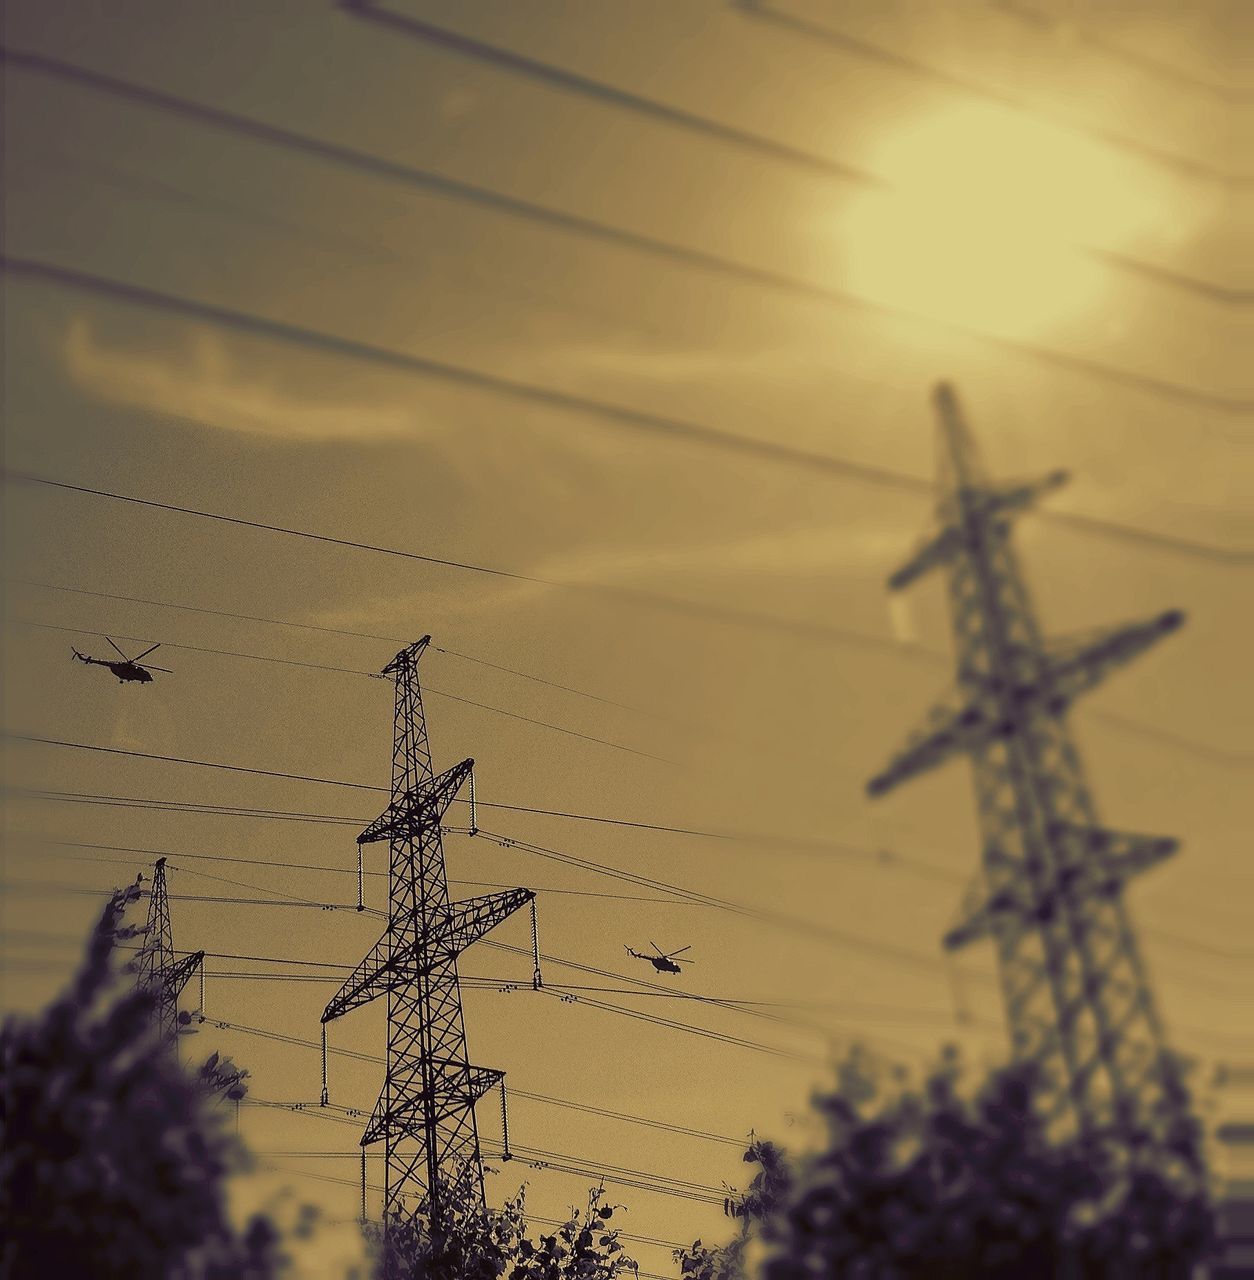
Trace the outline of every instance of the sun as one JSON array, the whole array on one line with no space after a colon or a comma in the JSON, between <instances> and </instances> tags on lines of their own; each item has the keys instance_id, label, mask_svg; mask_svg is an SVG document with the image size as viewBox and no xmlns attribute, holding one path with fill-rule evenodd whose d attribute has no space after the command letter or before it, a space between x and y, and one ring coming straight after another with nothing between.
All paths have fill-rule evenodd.
<instances>
[{"instance_id":1,"label":"sun","mask_svg":"<svg viewBox=\"0 0 1254 1280\"><path fill-rule=\"evenodd\" d=\"M853 287L879 301L1016 336L1030 336L1077 314L1096 300L1101 272L1083 246L1126 246L1142 233L1157 214L1152 194L1102 146L1076 133L997 107L980 105L932 115L895 135L882 148L875 167L888 184L855 200L842 223L846 271Z\"/></svg>"}]
</instances>

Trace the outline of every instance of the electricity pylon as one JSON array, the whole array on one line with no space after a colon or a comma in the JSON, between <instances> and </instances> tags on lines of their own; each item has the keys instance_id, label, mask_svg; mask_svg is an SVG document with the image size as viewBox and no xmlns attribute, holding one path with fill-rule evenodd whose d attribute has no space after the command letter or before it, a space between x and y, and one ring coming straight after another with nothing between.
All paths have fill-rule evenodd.
<instances>
[{"instance_id":1,"label":"electricity pylon","mask_svg":"<svg viewBox=\"0 0 1254 1280\"><path fill-rule=\"evenodd\" d=\"M191 953L179 959L174 954L166 881L166 858L162 857L155 863L149 897L149 907L143 942L134 962L137 978L137 986L151 990L156 998L155 1018L160 1035L172 1039L178 1032L178 997L190 978L203 965L204 951Z\"/></svg>"},{"instance_id":2,"label":"electricity pylon","mask_svg":"<svg viewBox=\"0 0 1254 1280\"><path fill-rule=\"evenodd\" d=\"M385 994L387 1001L387 1050L385 1082L361 1141L363 1147L382 1140L385 1150L384 1219L411 1196L436 1221L451 1194L483 1197L483 1177L474 1107L477 1100L502 1080L505 1073L469 1064L457 968L459 954L535 896L531 890L517 889L450 903L440 829L442 817L469 778L473 796L472 759L434 776L419 684L418 661L431 639L428 635L399 653L382 673L394 675L396 684L391 804L358 836L358 844L386 840L390 845L388 923L382 937L323 1011L324 1024Z\"/></svg>"},{"instance_id":3,"label":"electricity pylon","mask_svg":"<svg viewBox=\"0 0 1254 1280\"><path fill-rule=\"evenodd\" d=\"M1188 1122L1188 1101L1169 1051L1122 895L1127 880L1175 852L1175 840L1110 831L1101 827L1065 717L1070 704L1119 666L1183 624L1177 609L1144 621L1064 640L1044 640L1011 545L1011 521L1068 478L1060 471L1036 481L996 483L987 478L951 387L941 384L934 392L940 427L939 528L888 582L898 590L934 568L945 567L957 666L957 695L931 711L920 730L866 789L875 796L961 752L971 757L983 846L983 873L964 905L964 918L944 939L950 950L987 935L995 942L1014 1057L1040 1067L1044 1110L1056 1129L1164 1138Z\"/></svg>"}]
</instances>

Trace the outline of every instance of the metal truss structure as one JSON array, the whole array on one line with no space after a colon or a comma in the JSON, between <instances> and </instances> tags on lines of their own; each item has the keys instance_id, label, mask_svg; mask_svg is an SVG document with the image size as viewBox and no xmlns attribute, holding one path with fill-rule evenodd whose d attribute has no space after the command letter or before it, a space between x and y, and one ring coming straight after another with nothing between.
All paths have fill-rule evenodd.
<instances>
[{"instance_id":1,"label":"metal truss structure","mask_svg":"<svg viewBox=\"0 0 1254 1280\"><path fill-rule=\"evenodd\" d=\"M536 895L528 889L515 889L450 903L442 843L441 819L468 780L473 798L473 760L464 760L438 777L434 775L418 676L419 658L431 640L428 635L399 653L382 674L394 676L396 685L391 803L360 835L358 845L385 840L390 848L388 924L381 938L324 1009L323 1025L383 995L387 1002L386 1080L360 1143L364 1147L382 1140L385 1149L384 1220L411 1200L436 1221L450 1195L483 1197L483 1176L474 1104L503 1079L503 1072L469 1064L457 967L459 954Z\"/></svg>"},{"instance_id":2,"label":"metal truss structure","mask_svg":"<svg viewBox=\"0 0 1254 1280\"><path fill-rule=\"evenodd\" d=\"M876 796L962 752L972 760L983 847L982 874L967 897L962 920L944 939L951 950L988 935L997 947L1001 987L1015 1059L1033 1061L1041 1069L1043 1107L1054 1129L1123 1135L1133 1142L1179 1134L1189 1118L1189 1103L1166 1041L1122 894L1128 879L1174 853L1176 841L1102 828L1065 718L1071 703L1121 665L1182 625L1183 613L1171 610L1149 620L1064 640L1043 639L1010 539L1013 519L1067 479L1060 471L1037 481L998 483L988 480L952 389L942 384L934 392L940 427L939 528L889 581L897 590L934 568L945 567L957 667L957 694L930 712L919 732L866 789Z\"/></svg>"},{"instance_id":3,"label":"metal truss structure","mask_svg":"<svg viewBox=\"0 0 1254 1280\"><path fill-rule=\"evenodd\" d=\"M200 951L176 958L174 951L166 881L166 858L162 857L155 863L149 897L149 908L143 942L134 962L138 986L153 990L157 1000L155 1018L161 1035L172 1039L178 1034L178 997L190 979L199 969L203 973L204 952Z\"/></svg>"}]
</instances>

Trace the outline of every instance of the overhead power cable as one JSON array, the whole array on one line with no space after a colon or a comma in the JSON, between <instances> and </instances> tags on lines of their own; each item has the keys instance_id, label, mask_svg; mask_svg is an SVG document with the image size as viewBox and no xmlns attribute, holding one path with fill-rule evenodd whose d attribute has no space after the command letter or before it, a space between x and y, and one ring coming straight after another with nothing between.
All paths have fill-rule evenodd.
<instances>
[{"instance_id":1,"label":"overhead power cable","mask_svg":"<svg viewBox=\"0 0 1254 1280\"><path fill-rule=\"evenodd\" d=\"M746 284L911 323L917 327L955 332L980 343L1096 378L1232 413L1246 412L1248 402L1106 364L1099 361L895 305L693 247L684 246L334 144L119 79L41 54L4 48L3 61L36 74L53 77L213 127L400 182L514 217ZM489 389L518 398L570 406L591 403L572 395L418 357L282 322L171 295L46 262L0 257L5 269L58 280L66 286L124 297L139 304L193 313L220 325L265 332L286 341L333 350L336 354ZM662 418L613 407L595 412L653 429ZM697 430L717 442L738 447L744 438L703 426Z\"/></svg>"},{"instance_id":2,"label":"overhead power cable","mask_svg":"<svg viewBox=\"0 0 1254 1280\"><path fill-rule=\"evenodd\" d=\"M747 1040L638 1012L573 994L566 994L562 998L568 1001L583 1001L613 1012L730 1043L785 1057L805 1056ZM827 1036L828 1030L796 1018L769 1013L762 1009L743 1006L706 996L693 996L694 1000L734 1012L796 1027ZM631 984L644 989L668 990L656 983L631 975L603 969L540 951L540 961ZM242 905L280 905L309 907L321 910L349 909L346 904L327 904L289 894L279 894L277 899L226 899ZM254 891L275 893L269 887L219 876L185 867L184 873ZM481 942L485 947L530 956L532 951L485 937ZM377 910L352 908L354 913L385 919L387 913Z\"/></svg>"},{"instance_id":3,"label":"overhead power cable","mask_svg":"<svg viewBox=\"0 0 1254 1280\"><path fill-rule=\"evenodd\" d=\"M761 1013L762 1008L810 1008L818 1012L857 1014L859 1027L870 1021L896 1021L915 1022L936 1016L947 1022L954 1019L945 1015L887 1005L872 1005L863 1010L833 1006L740 1000L734 997L712 997L686 992L683 998L757 1016L821 1034L831 1042L836 1035L833 1029ZM825 1058L796 1053L675 1020L666 1019L592 998L589 994L609 990L547 981L541 991L566 1003L583 1003L602 1010L722 1042L800 1061L825 1062ZM110 891L89 889L44 882L10 881L0 883L2 890L22 889L99 898L109 896ZM1250 1037L1215 1028L1176 1024L1181 1033L1230 1044L1251 1045ZM535 990L527 980L465 978L468 985L499 992L529 992ZM210 898L182 894L170 896L174 901L204 901L254 905L320 907L315 903L304 904L280 900L257 900L233 898ZM321 1048L313 1041L211 1019L215 1025L285 1042ZM62 974L65 968L42 962L7 959L0 969ZM876 1034L874 1043L892 1047L896 1051L915 1056L916 1047ZM276 974L221 971L219 977L270 981ZM675 994L660 990L619 989L619 993L641 998ZM369 1062L382 1061L377 1056L336 1048L331 1052ZM992 1019L968 1015L958 1020L964 1025L1000 1026ZM547 963L585 969L591 968L545 954L541 958ZM60 946L72 945L68 939L49 938L48 943ZM351 906L341 905L321 908L356 913ZM1231 984L1230 990L1245 995L1247 985ZM522 949L500 945L500 949L531 955ZM294 975L276 975L285 981L301 980ZM1217 983L1206 979L1206 986L1215 987Z\"/></svg>"},{"instance_id":4,"label":"overhead power cable","mask_svg":"<svg viewBox=\"0 0 1254 1280\"><path fill-rule=\"evenodd\" d=\"M299 1177L360 1189L361 1180L320 1173L315 1174L305 1169L270 1164L261 1167L271 1171L290 1173ZM686 1247L678 1243L615 1229L619 1240L671 1250ZM322 1111L288 1107L279 1103L258 1102L250 1096L242 1100L246 1104L294 1110L299 1114L337 1122L341 1117L333 1117ZM360 1160L360 1149L347 1152L326 1153L295 1151L289 1154L291 1159L307 1155L318 1157L350 1155ZM566 1225L565 1221L528 1213L527 1220L531 1223L558 1227ZM657 1273L639 1270L632 1272L641 1280L672 1280ZM323 1219L329 1225L357 1225L359 1220L355 1218L341 1222ZM383 1186L367 1181L366 1189L378 1193L383 1193ZM520 1160L523 1164L539 1169L545 1167L531 1160ZM355 1121L348 1121L355 1127L359 1127ZM493 1157L500 1160L503 1152ZM272 1155L270 1159L284 1158Z\"/></svg>"},{"instance_id":5,"label":"overhead power cable","mask_svg":"<svg viewBox=\"0 0 1254 1280\"><path fill-rule=\"evenodd\" d=\"M791 931L802 930L840 945L861 946L867 941L806 919L724 900L681 885L621 869L521 839L479 829L474 834L503 848L520 850L580 870L655 891L658 896L641 897L546 886L531 886L541 892L597 898L696 905L761 919ZM322 865L189 853L179 850L58 840L51 842L68 847L221 862L235 862L263 867L279 867L356 876L356 869L327 867ZM965 882L959 873L885 849L833 846L833 851L860 855L885 869L898 869L954 883ZM1197 939L1152 926L1144 931L1172 945L1235 960L1247 959L1254 953L1220 946L1210 940ZM309 815L311 821L341 822L346 825L363 826L368 819L331 815ZM111 799L35 791L31 794L56 799L91 799L110 804ZM463 880L453 882L484 887L507 887L504 883ZM249 816L285 817L281 812L264 811ZM445 828L446 832L470 834L467 828ZM334 909L331 903L308 903L324 910ZM381 876L387 873L364 871L367 876ZM227 809L229 816L236 816L237 810Z\"/></svg>"},{"instance_id":6,"label":"overhead power cable","mask_svg":"<svg viewBox=\"0 0 1254 1280\"><path fill-rule=\"evenodd\" d=\"M279 619L145 597L137 597L24 578L10 578L10 582L65 593L244 621L401 645L411 643L407 638L346 629L288 619ZM670 717L595 693L454 649L432 645L434 651L586 699L657 719L666 720Z\"/></svg>"},{"instance_id":7,"label":"overhead power cable","mask_svg":"<svg viewBox=\"0 0 1254 1280\"><path fill-rule=\"evenodd\" d=\"M716 1143L744 1148L748 1145L748 1139L735 1138L649 1117L618 1111L579 1101L528 1091L509 1085L509 1096L576 1111L659 1131L699 1138ZM359 1110L339 1107L330 1103L324 1106L311 1102L301 1103L268 1103L262 1104L315 1114L339 1113L334 1118L352 1123L356 1122L362 1114ZM327 1048L331 1055L346 1056L379 1064L383 1063L383 1056L353 1053L331 1045ZM308 1049L321 1051L320 1041L295 1037L285 1037ZM249 1031L234 1024L228 1024L231 1029Z\"/></svg>"},{"instance_id":8,"label":"overhead power cable","mask_svg":"<svg viewBox=\"0 0 1254 1280\"><path fill-rule=\"evenodd\" d=\"M232 856L190 853L180 850L164 850L76 841L51 840L44 836L36 836L40 841L70 848L171 857L181 861L207 861L279 869L291 869L346 876L387 879L388 872L328 866L322 864L246 858ZM673 897L630 895L531 883L530 888L540 893L620 901L641 902L657 905L687 905ZM54 853L50 856L97 862L102 861L132 866L134 860L124 857L104 858L91 854ZM449 878L449 885L496 889L515 887L504 882L486 882L461 878ZM46 850L42 856L49 856Z\"/></svg>"},{"instance_id":9,"label":"overhead power cable","mask_svg":"<svg viewBox=\"0 0 1254 1280\"><path fill-rule=\"evenodd\" d=\"M895 643L884 638L864 635L819 622L785 618L729 605L668 596L640 588L617 584L552 579L517 571L453 560L402 549L164 502L6 469L3 478L13 483L36 485L197 518L365 552L380 554L449 569L620 601L636 606L645 605L684 616L801 637L823 643L864 644L879 650Z\"/></svg>"},{"instance_id":10,"label":"overhead power cable","mask_svg":"<svg viewBox=\"0 0 1254 1280\"><path fill-rule=\"evenodd\" d=\"M728 842L770 846L777 849L795 852L808 852L816 855L838 853L852 848L828 842L802 840L765 834L725 832L670 825L643 820L588 814L531 806L516 805L477 799L477 808L547 816L625 828ZM217 770L387 794L388 789L377 785L212 761L207 761L26 734L9 734L8 740L61 747ZM470 804L459 800L454 803Z\"/></svg>"},{"instance_id":11,"label":"overhead power cable","mask_svg":"<svg viewBox=\"0 0 1254 1280\"><path fill-rule=\"evenodd\" d=\"M705 1195L718 1197L713 1203L721 1203L726 1193L718 1188L688 1180L609 1164L520 1145L511 1144L511 1153L538 1161L546 1167L568 1166L574 1164L596 1163L596 1171L589 1176L615 1182L621 1178L648 1179L653 1189L669 1193L678 1191L697 1196ZM276 1159L361 1159L361 1148L354 1150L321 1150L301 1149L279 1150L264 1149L255 1153L261 1157ZM367 1149L365 1153L368 1158L383 1157L383 1151Z\"/></svg>"},{"instance_id":12,"label":"overhead power cable","mask_svg":"<svg viewBox=\"0 0 1254 1280\"><path fill-rule=\"evenodd\" d=\"M377 0L341 0L348 12L426 43L562 91L660 121L767 158L861 187L890 188L892 184L869 170L842 163L826 155L793 146L580 73L392 9ZM1129 135L1096 127L1043 109L1013 94L997 90L815 22L806 21L772 6L767 0L741 0L734 6L743 13L776 23L794 33L820 40L844 52L1006 107L1026 117L1044 116L1070 132L1095 137L1106 145L1135 154L1176 171L1209 181L1230 182L1231 175L1177 152L1161 150ZM1233 291L1215 288L1186 276L1175 279L1205 295L1227 300ZM1154 272L1155 268L1125 259L1125 265Z\"/></svg>"},{"instance_id":13,"label":"overhead power cable","mask_svg":"<svg viewBox=\"0 0 1254 1280\"><path fill-rule=\"evenodd\" d=\"M424 695L429 694L532 725L544 728L581 740L663 763L674 765L674 761L619 743L451 693L425 684ZM373 679L378 678L375 673L357 669L293 659L163 640L163 648L251 660ZM8 623L38 629L85 636L98 634L88 629L40 622L22 618L7 618ZM114 633L116 639L144 643L150 638Z\"/></svg>"},{"instance_id":14,"label":"overhead power cable","mask_svg":"<svg viewBox=\"0 0 1254 1280\"><path fill-rule=\"evenodd\" d=\"M284 821L363 828L369 819L343 815L318 814L304 811L174 800L160 797L127 796L118 794L73 792L50 789L4 787L2 792L29 798L95 806L133 808L158 812L184 813L263 820Z\"/></svg>"},{"instance_id":15,"label":"overhead power cable","mask_svg":"<svg viewBox=\"0 0 1254 1280\"><path fill-rule=\"evenodd\" d=\"M531 884L537 892L602 899L705 907L770 922L792 933L801 931L841 946L860 948L871 946L902 959L914 953L785 913L772 912L708 895L694 889L634 873L522 840L479 829L474 835L505 848L521 850L580 870L656 891L654 896L627 895ZM35 837L43 843L92 851L131 853L148 857L169 857L185 861L227 862L264 868L294 869L357 877L358 870L314 864L192 853L182 850L51 839L42 835ZM1173 946L1238 961L1254 958L1254 952L1236 949L1151 926L1144 931ZM957 873L948 873L899 855L883 856L883 851L863 850L881 866L915 872L925 867L927 873L957 883L964 879ZM298 899L294 904L325 910L349 910L351 905ZM504 883L460 879L449 883L486 888L512 887ZM177 894L176 899L245 903L243 899ZM269 899L248 899L247 905L272 905ZM913 958L932 969L932 961L921 953ZM345 819L346 824L363 825L367 819ZM365 876L384 877L386 872L362 871ZM129 858L102 859L129 865ZM448 828L444 830L469 834L469 829ZM103 860L93 856L81 855L85 861ZM80 855L56 854L71 859Z\"/></svg>"},{"instance_id":16,"label":"overhead power cable","mask_svg":"<svg viewBox=\"0 0 1254 1280\"><path fill-rule=\"evenodd\" d=\"M845 54L886 65L895 70L1010 109L1025 117L1048 119L1051 124L1070 133L1093 137L1103 144L1127 152L1171 170L1211 183L1230 184L1239 177L1188 155L1152 146L1141 137L1083 122L1064 112L1051 111L1017 94L980 83L922 61L901 52L843 32L834 27L782 9L769 0L739 0L741 12L791 32L794 36L828 45ZM1236 291L1211 289L1203 282L1184 277L1183 282L1192 286L1196 291L1226 300ZM1155 267L1124 259L1127 264L1154 274Z\"/></svg>"},{"instance_id":17,"label":"overhead power cable","mask_svg":"<svg viewBox=\"0 0 1254 1280\"><path fill-rule=\"evenodd\" d=\"M782 1056L800 1056L768 1046L681 1023L642 1014L581 996L568 994L562 997L566 1001L579 1000L625 1015L653 1021L658 1025L665 1025ZM611 970L604 969L541 951L538 958L543 962L618 981L648 990L669 990L656 982ZM693 999L700 1003L825 1035L829 1035L827 1029L792 1017L770 1013L762 1009L743 1006L713 997L694 995ZM185 868L184 873L254 891L273 892L268 887ZM530 957L533 951L485 937L481 942L485 947ZM326 909L328 904L280 893L279 902ZM367 908L360 912L355 913L386 919L386 912ZM263 900L257 899L252 904L261 905ZM901 955L916 955L903 950Z\"/></svg>"},{"instance_id":18,"label":"overhead power cable","mask_svg":"<svg viewBox=\"0 0 1254 1280\"><path fill-rule=\"evenodd\" d=\"M10 578L11 582L60 592L248 621L286 628L295 628L349 637L405 644L401 638L195 606L169 601L94 591L30 579ZM1201 755L1227 765L1238 766L1254 762L1254 752L1233 751L1198 742L1131 718L1098 709L1089 711L1090 717L1113 725L1127 733L1160 741L1182 750ZM665 722L684 723L676 717L650 711L458 651L431 645L435 651L536 683ZM861 647L878 647L904 658L949 664L949 655L941 650L891 638L859 633L849 642Z\"/></svg>"}]
</instances>

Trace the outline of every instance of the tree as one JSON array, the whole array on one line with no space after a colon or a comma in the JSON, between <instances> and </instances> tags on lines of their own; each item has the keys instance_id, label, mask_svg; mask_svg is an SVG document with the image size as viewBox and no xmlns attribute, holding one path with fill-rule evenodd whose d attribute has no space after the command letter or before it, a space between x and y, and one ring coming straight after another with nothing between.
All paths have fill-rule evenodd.
<instances>
[{"instance_id":1,"label":"tree","mask_svg":"<svg viewBox=\"0 0 1254 1280\"><path fill-rule=\"evenodd\" d=\"M689 1280L737 1280L749 1271L747 1253L762 1223L772 1221L784 1208L795 1183L795 1171L784 1148L750 1135L750 1143L743 1156L744 1162L758 1165L758 1170L745 1191L728 1195L724 1202L724 1212L740 1224L739 1234L729 1243L721 1246L707 1245L698 1239L690 1248L678 1251L675 1256L681 1264L681 1275Z\"/></svg>"},{"instance_id":2,"label":"tree","mask_svg":"<svg viewBox=\"0 0 1254 1280\"><path fill-rule=\"evenodd\" d=\"M414 1216L396 1215L372 1234L376 1276L383 1280L563 1280L610 1280L637 1267L620 1244L618 1229L610 1225L617 1208L605 1203L603 1188L591 1189L586 1209L572 1208L569 1219L550 1234L529 1237L525 1211L525 1186L499 1210L487 1209L470 1190L471 1179L449 1178L438 1224L430 1222L425 1200Z\"/></svg>"},{"instance_id":3,"label":"tree","mask_svg":"<svg viewBox=\"0 0 1254 1280\"><path fill-rule=\"evenodd\" d=\"M171 1046L154 1029L154 993L125 984L117 946L139 931L123 923L124 910L140 895L137 885L114 894L91 934L83 961L65 992L34 1018L9 1018L0 1029L0 1218L6 1226L0 1252L0 1277L89 1277L99 1280L169 1277L197 1280L270 1277L283 1266L277 1231L265 1218L254 1218L242 1236L235 1235L226 1215L224 1181L242 1162L243 1150L228 1132L219 1096L225 1091L242 1089L242 1073L216 1054L194 1071L181 1068Z\"/></svg>"},{"instance_id":4,"label":"tree","mask_svg":"<svg viewBox=\"0 0 1254 1280\"><path fill-rule=\"evenodd\" d=\"M729 1201L729 1212L742 1221L740 1239L718 1250L697 1244L678 1254L684 1276L699 1280L726 1280L743 1274L747 1241L761 1238L766 1280L943 1280L978 1276L998 1280L1116 1277L1161 1280L1189 1277L1211 1248L1212 1210L1193 1132L1175 1134L1168 1144L1103 1133L1060 1140L1052 1137L1038 1109L1035 1072L1025 1065L1001 1069L977 1089L964 1091L957 1054L949 1052L918 1089L911 1088L904 1074L873 1067L865 1054L856 1053L839 1068L837 1088L815 1100L827 1137L820 1153L791 1162L776 1149L758 1143L745 1154L762 1168L749 1191Z\"/></svg>"}]
</instances>

